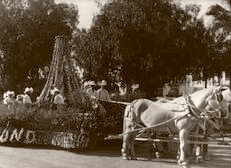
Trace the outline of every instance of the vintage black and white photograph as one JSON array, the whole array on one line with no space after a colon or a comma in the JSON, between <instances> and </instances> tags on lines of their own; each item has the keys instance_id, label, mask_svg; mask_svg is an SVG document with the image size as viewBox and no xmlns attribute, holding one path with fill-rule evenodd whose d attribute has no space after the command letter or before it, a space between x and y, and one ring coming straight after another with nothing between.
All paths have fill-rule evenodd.
<instances>
[{"instance_id":1,"label":"vintage black and white photograph","mask_svg":"<svg viewBox=\"0 0 231 168\"><path fill-rule=\"evenodd\" d=\"M0 0L0 168L152 168L231 168L231 0Z\"/></svg>"}]
</instances>

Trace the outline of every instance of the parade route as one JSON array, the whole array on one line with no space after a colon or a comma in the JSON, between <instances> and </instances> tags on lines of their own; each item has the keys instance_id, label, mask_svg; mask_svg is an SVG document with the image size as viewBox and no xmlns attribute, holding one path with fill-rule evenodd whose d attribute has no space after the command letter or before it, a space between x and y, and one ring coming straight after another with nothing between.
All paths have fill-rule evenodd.
<instances>
[{"instance_id":1,"label":"parade route","mask_svg":"<svg viewBox=\"0 0 231 168\"><path fill-rule=\"evenodd\" d=\"M119 146L113 146L103 149L99 149L87 152L81 152L81 153L59 150L50 149L30 148L19 148L0 146L0 168L104 168L102 167L111 168L142 168L146 167L171 168L179 167L175 162L174 158L166 159L156 159L148 160L147 153L140 154L141 150L138 150L138 161L127 161L123 160L120 156L120 151ZM231 168L231 149L227 146L209 146L209 152L212 157L210 161L205 161L201 163L192 163L191 167L194 168L217 168L215 167L224 168ZM146 148L141 151L145 152Z\"/></svg>"}]
</instances>

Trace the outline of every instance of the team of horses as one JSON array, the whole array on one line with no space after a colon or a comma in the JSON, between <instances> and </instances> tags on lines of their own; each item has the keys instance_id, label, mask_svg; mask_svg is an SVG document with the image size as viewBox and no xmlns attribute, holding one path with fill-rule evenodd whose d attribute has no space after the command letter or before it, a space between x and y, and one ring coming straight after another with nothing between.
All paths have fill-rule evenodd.
<instances>
[{"instance_id":1,"label":"team of horses","mask_svg":"<svg viewBox=\"0 0 231 168\"><path fill-rule=\"evenodd\" d=\"M137 135L141 132L145 130L159 131L163 131L175 133L179 134L179 155L177 163L183 166L188 166L187 147L187 142L188 136L193 127L198 123L202 117L206 120L211 121L209 116L219 116L223 113L228 113L229 108L230 92L230 88L222 86L217 86L204 89L191 94L192 95L185 95L170 101L165 102L161 102L157 101L155 102L145 99L139 99L135 100L127 105L124 113L123 134L120 134L123 136L122 155L123 159L136 159L135 155L134 146L134 142Z\"/></svg>"}]
</instances>

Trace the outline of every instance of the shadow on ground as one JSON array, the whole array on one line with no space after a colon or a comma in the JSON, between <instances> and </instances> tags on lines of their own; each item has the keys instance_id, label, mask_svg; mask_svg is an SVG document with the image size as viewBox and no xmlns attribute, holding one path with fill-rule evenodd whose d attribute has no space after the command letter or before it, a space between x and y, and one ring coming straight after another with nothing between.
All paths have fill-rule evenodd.
<instances>
[{"instance_id":1,"label":"shadow on ground","mask_svg":"<svg viewBox=\"0 0 231 168\"><path fill-rule=\"evenodd\" d=\"M209 146L209 150L208 153L211 158L209 160L201 161L200 163L196 163L194 158L190 158L191 167L216 168L231 168L231 149L227 146ZM153 150L152 145L151 145L147 143L140 143L140 142L135 144L135 149L137 158L138 158L137 162L163 162L167 164L171 164L175 165L176 163L176 151L171 153L167 153L163 154L161 158L157 158L155 157L155 153ZM122 140L115 140L113 141L106 141L99 144L93 149L92 149L88 151L71 151L79 154L92 156L113 157L121 157L121 152L120 154L122 144Z\"/></svg>"},{"instance_id":2,"label":"shadow on ground","mask_svg":"<svg viewBox=\"0 0 231 168\"><path fill-rule=\"evenodd\" d=\"M195 163L195 159L191 159L190 163L192 168L231 168L231 149L227 146L209 146L209 154L211 155L211 159L207 161L203 161L199 163ZM121 156L121 152L122 141L120 140L112 140L110 141L104 141L100 142L93 148L86 150L83 151L79 150L65 150L65 151L82 155L88 156L109 157L107 158L116 157L120 158ZM148 143L138 142L135 145L135 149L138 160L134 162L157 162L164 163L170 165L176 166L176 151L171 153L167 153L165 154L160 158L156 158L151 144ZM53 148L46 148L37 146L35 147L31 146L27 146L27 148L35 149L38 150L42 149L55 150L59 150L61 149ZM21 146L10 146L13 147L23 147ZM123 161L121 157L121 162Z\"/></svg>"}]
</instances>

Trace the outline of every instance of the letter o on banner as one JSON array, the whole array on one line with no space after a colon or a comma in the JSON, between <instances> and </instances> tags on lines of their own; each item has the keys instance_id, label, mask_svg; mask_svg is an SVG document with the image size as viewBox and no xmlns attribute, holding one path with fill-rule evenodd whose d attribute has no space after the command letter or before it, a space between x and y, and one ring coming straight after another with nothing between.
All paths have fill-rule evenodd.
<instances>
[{"instance_id":1,"label":"letter o on banner","mask_svg":"<svg viewBox=\"0 0 231 168\"><path fill-rule=\"evenodd\" d=\"M36 139L35 140L36 134L35 136L35 131L32 131L28 130L26 134L26 138L25 143L29 144L34 143Z\"/></svg>"}]
</instances>

